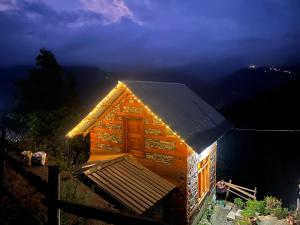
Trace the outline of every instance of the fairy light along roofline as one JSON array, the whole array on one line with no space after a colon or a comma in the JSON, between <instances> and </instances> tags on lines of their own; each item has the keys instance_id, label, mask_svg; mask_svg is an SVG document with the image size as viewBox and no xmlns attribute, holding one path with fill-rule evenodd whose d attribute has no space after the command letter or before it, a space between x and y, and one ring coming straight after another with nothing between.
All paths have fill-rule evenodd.
<instances>
[{"instance_id":1,"label":"fairy light along roofline","mask_svg":"<svg viewBox=\"0 0 300 225\"><path fill-rule=\"evenodd\" d=\"M118 81L118 84L101 100L92 110L92 111L87 114L77 125L66 134L66 137L71 138L80 134L83 134L88 127L98 118L99 114L99 112L105 103L107 103L114 94L120 89L121 85Z\"/></svg>"},{"instance_id":2,"label":"fairy light along roofline","mask_svg":"<svg viewBox=\"0 0 300 225\"><path fill-rule=\"evenodd\" d=\"M92 117L96 115L98 117L101 115L97 115L98 110L110 99L115 92L121 88L123 88L131 94L138 102L142 104L145 109L156 119L160 121L164 126L172 132L174 136L175 136L179 139L181 143L187 145L188 149L194 151L186 142L183 138L179 135L165 122L151 110L149 106L147 105L140 99L129 89L127 85L120 81L118 81L118 84L110 91L108 95L97 104L93 109L80 123L67 133L66 137L71 138L77 135L82 134L90 127L91 123L95 122L96 118ZM93 120L93 122L90 121ZM86 129L84 130L81 129Z\"/></svg>"},{"instance_id":3,"label":"fairy light along roofline","mask_svg":"<svg viewBox=\"0 0 300 225\"><path fill-rule=\"evenodd\" d=\"M139 103L141 103L148 112L149 113L156 119L158 119L167 129L171 130L171 131L175 137L176 136L181 142L181 143L185 144L188 148L189 150L194 151L185 141L184 139L179 136L181 135L179 135L171 129L167 123L165 122L151 110L149 106L148 106L133 93L123 82L119 81L117 82L122 85Z\"/></svg>"}]
</instances>

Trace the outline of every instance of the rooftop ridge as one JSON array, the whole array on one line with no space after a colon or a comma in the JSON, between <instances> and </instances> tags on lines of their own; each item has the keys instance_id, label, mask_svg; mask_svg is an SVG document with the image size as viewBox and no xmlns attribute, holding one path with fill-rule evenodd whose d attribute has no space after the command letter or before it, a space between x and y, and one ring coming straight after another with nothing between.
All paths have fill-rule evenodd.
<instances>
[{"instance_id":1,"label":"rooftop ridge","mask_svg":"<svg viewBox=\"0 0 300 225\"><path fill-rule=\"evenodd\" d=\"M169 85L167 84L174 85L180 85L187 86L183 83L173 82L157 81L150 81L134 80L118 80L121 82L126 84L127 83L143 83L160 84Z\"/></svg>"}]
</instances>

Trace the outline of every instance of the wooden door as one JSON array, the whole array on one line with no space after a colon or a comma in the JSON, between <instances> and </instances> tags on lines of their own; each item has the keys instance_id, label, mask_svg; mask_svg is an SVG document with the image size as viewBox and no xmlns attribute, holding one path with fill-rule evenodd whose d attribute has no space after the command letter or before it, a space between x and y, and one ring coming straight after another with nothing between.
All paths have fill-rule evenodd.
<instances>
[{"instance_id":1,"label":"wooden door","mask_svg":"<svg viewBox=\"0 0 300 225\"><path fill-rule=\"evenodd\" d=\"M141 118L126 118L125 121L125 146L126 152L127 152L133 155L143 157L144 155L144 148L143 131L144 133L143 126L143 119Z\"/></svg>"}]
</instances>

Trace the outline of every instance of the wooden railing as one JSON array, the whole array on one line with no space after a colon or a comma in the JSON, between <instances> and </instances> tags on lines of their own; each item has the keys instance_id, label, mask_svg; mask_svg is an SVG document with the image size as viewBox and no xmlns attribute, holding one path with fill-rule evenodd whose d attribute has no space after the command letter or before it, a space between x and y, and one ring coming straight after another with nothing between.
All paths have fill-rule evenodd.
<instances>
[{"instance_id":1,"label":"wooden railing","mask_svg":"<svg viewBox=\"0 0 300 225\"><path fill-rule=\"evenodd\" d=\"M233 184L232 183L231 179L229 182L225 182L225 183L227 187L226 199L228 198L229 192L230 192L246 200L251 199L256 200L257 189L255 186L254 190L237 185Z\"/></svg>"},{"instance_id":2,"label":"wooden railing","mask_svg":"<svg viewBox=\"0 0 300 225\"><path fill-rule=\"evenodd\" d=\"M48 209L48 225L60 225L60 210L81 217L99 220L109 223L115 224L130 225L162 225L165 223L150 218L121 213L112 210L94 207L68 202L60 199L60 171L59 167L55 165L51 166L48 166L48 183L40 177L29 171L16 159L5 152L2 144L2 149L0 145L0 170L1 188L3 188L3 181L4 183L3 175L5 166L5 162L9 164L11 168L24 177L30 184L36 188L36 190L45 196L45 198L43 198L41 203L45 205Z\"/></svg>"}]
</instances>

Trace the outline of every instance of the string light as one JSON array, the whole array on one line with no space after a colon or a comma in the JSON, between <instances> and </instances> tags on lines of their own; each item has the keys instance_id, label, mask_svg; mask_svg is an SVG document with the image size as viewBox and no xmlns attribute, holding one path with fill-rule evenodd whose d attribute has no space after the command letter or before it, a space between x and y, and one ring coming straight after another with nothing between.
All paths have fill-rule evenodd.
<instances>
[{"instance_id":1,"label":"string light","mask_svg":"<svg viewBox=\"0 0 300 225\"><path fill-rule=\"evenodd\" d=\"M136 96L134 94L123 82L119 81L115 88L113 88L105 98L97 104L94 108L77 126L67 133L67 137L71 138L79 134L83 133L86 128L87 124L92 120L93 120L97 119L93 117L99 110L115 93L121 89L125 90L130 93L133 97L135 99L141 104L142 104L149 114L150 114L161 123L165 126L166 129L170 130L173 134L175 136L180 140L180 142L186 145L188 150L195 152L185 141L183 138L171 129L169 125L162 120L162 119L152 112L152 110Z\"/></svg>"},{"instance_id":2,"label":"string light","mask_svg":"<svg viewBox=\"0 0 300 225\"><path fill-rule=\"evenodd\" d=\"M187 145L189 150L194 151L177 133L171 130L171 129L167 123L165 123L162 119L152 112L152 110L136 96L134 94L125 84L119 81L119 85L120 84L125 87L128 92L136 99L137 99L138 102L141 103L148 112L149 113L153 116L154 116L154 118L161 122L169 131L170 129L174 136L176 136L180 141L180 142Z\"/></svg>"},{"instance_id":3,"label":"string light","mask_svg":"<svg viewBox=\"0 0 300 225\"><path fill-rule=\"evenodd\" d=\"M77 135L82 133L82 131L90 121L95 119L93 116L97 113L102 106L120 89L121 85L119 82L118 85L114 88L101 100L86 117L75 127L70 131L67 133L66 137L72 138L73 137Z\"/></svg>"}]
</instances>

